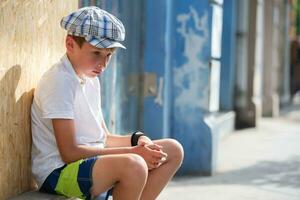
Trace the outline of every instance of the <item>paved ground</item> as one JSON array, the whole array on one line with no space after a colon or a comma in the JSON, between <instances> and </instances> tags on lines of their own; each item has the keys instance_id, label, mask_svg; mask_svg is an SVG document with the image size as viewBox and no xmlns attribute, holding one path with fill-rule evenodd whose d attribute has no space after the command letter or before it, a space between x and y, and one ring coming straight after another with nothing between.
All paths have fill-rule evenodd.
<instances>
[{"instance_id":1,"label":"paved ground","mask_svg":"<svg viewBox=\"0 0 300 200\"><path fill-rule=\"evenodd\" d=\"M284 110L280 118L263 118L259 123L257 128L237 131L223 139L219 152L220 158L218 164L218 170L217 174L211 177L193 177L177 178L172 181L160 196L159 200L300 200L300 106L293 106Z\"/></svg>"}]
</instances>

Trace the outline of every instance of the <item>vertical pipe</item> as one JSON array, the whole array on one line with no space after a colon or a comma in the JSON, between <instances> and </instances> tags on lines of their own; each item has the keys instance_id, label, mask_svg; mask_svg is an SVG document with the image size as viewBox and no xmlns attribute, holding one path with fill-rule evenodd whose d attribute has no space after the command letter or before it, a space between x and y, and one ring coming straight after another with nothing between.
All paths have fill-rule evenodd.
<instances>
[{"instance_id":1,"label":"vertical pipe","mask_svg":"<svg viewBox=\"0 0 300 200\"><path fill-rule=\"evenodd\" d=\"M170 116L171 106L171 55L171 39L172 33L171 35L172 21L172 0L166 0L166 21L165 42L165 66L164 81L164 85L163 116L163 137L169 137L170 135L170 120L171 114Z\"/></svg>"}]
</instances>

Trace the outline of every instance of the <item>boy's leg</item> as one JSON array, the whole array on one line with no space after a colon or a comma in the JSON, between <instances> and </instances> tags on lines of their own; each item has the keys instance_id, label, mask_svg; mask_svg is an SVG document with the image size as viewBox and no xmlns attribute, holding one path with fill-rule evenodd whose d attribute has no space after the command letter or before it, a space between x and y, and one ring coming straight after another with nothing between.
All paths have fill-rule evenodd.
<instances>
[{"instance_id":1,"label":"boy's leg","mask_svg":"<svg viewBox=\"0 0 300 200\"><path fill-rule=\"evenodd\" d=\"M147 166L143 158L135 154L120 154L116 155L106 155L102 156L95 162L92 173L93 181L92 195L96 196L109 189L114 185L113 194L114 200L139 200L147 179L148 171Z\"/></svg>"},{"instance_id":2,"label":"boy's leg","mask_svg":"<svg viewBox=\"0 0 300 200\"><path fill-rule=\"evenodd\" d=\"M162 146L163 147L163 151L167 153L168 155L167 160L162 165L155 169L148 172L148 178L145 186L142 193L141 200L154 200L159 194L173 176L180 166L182 162L184 154L183 149L180 143L173 139L163 139L159 140L155 140L153 141L154 143Z\"/></svg>"}]
</instances>

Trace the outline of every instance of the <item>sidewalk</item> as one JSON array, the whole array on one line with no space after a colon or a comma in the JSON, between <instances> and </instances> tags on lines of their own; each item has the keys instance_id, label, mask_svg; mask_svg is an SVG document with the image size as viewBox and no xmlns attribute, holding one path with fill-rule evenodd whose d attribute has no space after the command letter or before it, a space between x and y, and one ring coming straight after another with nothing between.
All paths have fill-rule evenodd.
<instances>
[{"instance_id":1,"label":"sidewalk","mask_svg":"<svg viewBox=\"0 0 300 200\"><path fill-rule=\"evenodd\" d=\"M293 106L284 110L280 118L264 118L260 120L256 129L251 129L236 131L223 140L220 148L218 166L218 171L213 177L187 177L175 178L160 195L159 200L300 200L300 106Z\"/></svg>"}]
</instances>

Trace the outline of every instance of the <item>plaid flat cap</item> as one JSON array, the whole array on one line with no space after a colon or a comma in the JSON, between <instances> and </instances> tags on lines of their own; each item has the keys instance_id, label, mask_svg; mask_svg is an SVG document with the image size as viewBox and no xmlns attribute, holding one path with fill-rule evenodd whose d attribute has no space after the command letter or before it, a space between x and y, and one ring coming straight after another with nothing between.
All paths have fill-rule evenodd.
<instances>
[{"instance_id":1,"label":"plaid flat cap","mask_svg":"<svg viewBox=\"0 0 300 200\"><path fill-rule=\"evenodd\" d=\"M69 34L77 36L84 37L87 42L96 47L101 48L109 48L118 47L125 48L119 41L124 41L125 37L125 29L121 21L117 18L111 14L106 11L94 6L89 7L84 7L72 13L65 17L63 17L60 23L61 27L68 31L68 35Z\"/></svg>"}]
</instances>

